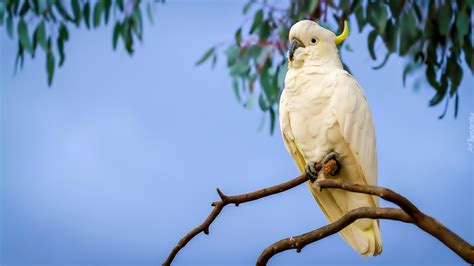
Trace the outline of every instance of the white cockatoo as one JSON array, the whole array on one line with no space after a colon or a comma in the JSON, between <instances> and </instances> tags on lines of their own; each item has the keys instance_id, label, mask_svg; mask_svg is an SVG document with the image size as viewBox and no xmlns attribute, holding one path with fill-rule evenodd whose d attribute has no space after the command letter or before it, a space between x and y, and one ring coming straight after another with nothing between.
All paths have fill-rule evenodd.
<instances>
[{"instance_id":1,"label":"white cockatoo","mask_svg":"<svg viewBox=\"0 0 474 266\"><path fill-rule=\"evenodd\" d=\"M377 179L377 165L376 146L374 125L368 103L363 91L358 83L342 66L336 45L342 42L348 35L347 21L344 25L344 31L338 36L311 20L303 20L292 26L289 35L290 46L288 54L288 70L285 80L285 87L281 96L279 116L282 135L287 148L301 173L306 172L311 180L307 182L312 194L328 219L333 222L352 209L363 207L378 207L378 200L373 196L340 190L325 189L321 191L314 181L315 178L336 178L342 181L361 184L376 185ZM382 253L382 244L378 221L369 219L359 219L339 233L360 255L373 256ZM322 171L317 171L316 164L322 165L330 159L336 159L338 170L324 177Z\"/></svg>"}]
</instances>

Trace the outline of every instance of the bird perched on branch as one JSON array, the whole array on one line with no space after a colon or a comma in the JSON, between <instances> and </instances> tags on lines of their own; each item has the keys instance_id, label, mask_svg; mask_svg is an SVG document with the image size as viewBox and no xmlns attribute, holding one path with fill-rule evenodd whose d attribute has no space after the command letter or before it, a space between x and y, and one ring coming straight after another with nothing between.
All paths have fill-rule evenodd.
<instances>
[{"instance_id":1,"label":"bird perched on branch","mask_svg":"<svg viewBox=\"0 0 474 266\"><path fill-rule=\"evenodd\" d=\"M280 125L285 145L295 161L300 172L307 174L309 178L308 185L314 197L324 213L332 223L350 210L361 207L378 207L378 202L376 197L341 190L319 189L314 180L320 178L337 178L342 181L367 185L377 185L377 161L374 125L368 103L363 91L358 83L342 66L336 45L342 42L348 36L349 30L346 21L342 33L337 36L332 32L309 20L304 20L293 25L289 34L288 70L285 80L285 85L280 102ZM340 232L344 240L362 256L375 256L382 252L382 244L378 221L367 219L359 219ZM331 160L337 161L337 168L329 173L323 173L320 167Z\"/></svg>"}]
</instances>

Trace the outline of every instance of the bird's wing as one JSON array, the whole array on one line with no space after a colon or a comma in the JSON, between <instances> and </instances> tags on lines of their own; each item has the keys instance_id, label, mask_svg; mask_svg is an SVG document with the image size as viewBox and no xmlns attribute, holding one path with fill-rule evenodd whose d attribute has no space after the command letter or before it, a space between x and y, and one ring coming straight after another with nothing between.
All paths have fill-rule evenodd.
<instances>
[{"instance_id":1,"label":"bird's wing","mask_svg":"<svg viewBox=\"0 0 474 266\"><path fill-rule=\"evenodd\" d=\"M360 170L349 173L345 178L352 178L357 175L356 182L360 182L361 184L376 185L377 181L377 162L375 129L368 102L361 87L358 83L350 74L343 70L335 72L333 81L335 85L333 94L331 98L331 106L335 117L338 123L340 132ZM380 254L382 249L382 245L378 222L363 219L357 221L349 226L353 234L348 237L348 233L342 236L363 256ZM353 194L346 192L345 198L335 198L338 204L345 201L353 207L361 207L365 206L378 207L378 198L374 196L363 195L359 194Z\"/></svg>"},{"instance_id":2,"label":"bird's wing","mask_svg":"<svg viewBox=\"0 0 474 266\"><path fill-rule=\"evenodd\" d=\"M337 120L342 134L350 149L361 167L365 181L369 185L376 185L377 181L377 167L376 141L374 124L368 103L362 89L356 80L350 74L345 71L340 71L335 74L336 85L331 102L332 109Z\"/></svg>"}]
</instances>

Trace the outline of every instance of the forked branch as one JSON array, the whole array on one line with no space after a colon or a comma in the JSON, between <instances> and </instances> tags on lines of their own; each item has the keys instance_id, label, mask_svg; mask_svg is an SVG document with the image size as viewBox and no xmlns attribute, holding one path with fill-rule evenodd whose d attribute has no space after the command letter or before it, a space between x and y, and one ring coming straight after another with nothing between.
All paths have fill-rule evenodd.
<instances>
[{"instance_id":1,"label":"forked branch","mask_svg":"<svg viewBox=\"0 0 474 266\"><path fill-rule=\"evenodd\" d=\"M288 190L308 181L307 175L303 174L303 175L281 184L244 194L232 196L227 196L218 189L217 192L221 200L214 202L211 205L215 207L203 223L191 231L182 238L180 240L170 253L167 259L162 265L165 266L170 265L177 254L189 241L197 235L202 232L209 235L209 227L226 205L231 204L237 205L247 202L252 201Z\"/></svg>"},{"instance_id":2,"label":"forked branch","mask_svg":"<svg viewBox=\"0 0 474 266\"><path fill-rule=\"evenodd\" d=\"M275 255L286 250L295 249L299 252L303 247L340 231L356 220L361 218L397 220L402 222L415 224L420 228L440 241L470 264L474 263L474 247L468 243L435 219L421 212L416 206L403 196L389 189L381 187L345 183L332 179L316 180L321 189L340 189L353 192L374 195L398 205L402 209L394 208L378 208L364 207L352 210L347 213L338 220L332 223L317 229L301 235L284 239L273 244L264 250L257 261L257 265L266 265L269 260ZM189 241L201 232L208 234L210 226L227 204L234 204L237 206L242 203L257 200L261 198L286 191L308 181L308 177L304 174L284 183L249 193L239 195L231 196L226 195L217 188L217 192L221 200L211 203L214 208L204 222L184 236L171 251L167 259L162 265L170 265L177 254ZM331 172L330 161L322 168L323 172Z\"/></svg>"},{"instance_id":3,"label":"forked branch","mask_svg":"<svg viewBox=\"0 0 474 266\"><path fill-rule=\"evenodd\" d=\"M358 219L364 218L379 219L387 219L396 220L408 223L412 223L412 219L403 210L396 208L384 208L362 207L350 211L338 220L332 223L301 235L283 239L266 248L261 254L258 259L256 265L266 265L273 256L286 250L295 249L298 253L307 245L339 232L340 231Z\"/></svg>"},{"instance_id":4,"label":"forked branch","mask_svg":"<svg viewBox=\"0 0 474 266\"><path fill-rule=\"evenodd\" d=\"M389 189L381 187L343 183L337 180L325 179L316 181L321 189L340 189L353 192L373 195L378 196L399 206L402 209L392 208L376 208L364 207L352 210L347 213L338 220L330 224L301 235L284 239L277 242L266 248L261 254L257 261L257 265L266 265L270 258L275 255L286 250L295 249L298 253L305 245L315 242L328 236L337 233L356 220L361 218L397 220L402 222L414 224L429 234L436 238L462 258L469 263L474 263L474 247L446 227L435 219L421 212L416 206L403 196Z\"/></svg>"}]
</instances>

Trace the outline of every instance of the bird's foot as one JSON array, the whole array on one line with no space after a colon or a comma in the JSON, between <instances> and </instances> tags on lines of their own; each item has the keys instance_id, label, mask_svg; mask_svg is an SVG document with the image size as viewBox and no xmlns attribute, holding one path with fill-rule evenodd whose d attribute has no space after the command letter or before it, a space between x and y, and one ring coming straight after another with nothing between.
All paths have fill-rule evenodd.
<instances>
[{"instance_id":1,"label":"bird's foot","mask_svg":"<svg viewBox=\"0 0 474 266\"><path fill-rule=\"evenodd\" d=\"M319 173L319 172L322 168L322 164L320 163L314 162L310 162L306 165L305 170L305 172L311 182L315 182L318 177Z\"/></svg>"},{"instance_id":2,"label":"bird's foot","mask_svg":"<svg viewBox=\"0 0 474 266\"><path fill-rule=\"evenodd\" d=\"M340 161L339 154L333 151L329 153L323 158L322 163L323 166L322 169L324 176L327 176L329 173L331 176L335 176L339 174L342 167L340 163Z\"/></svg>"}]
</instances>

